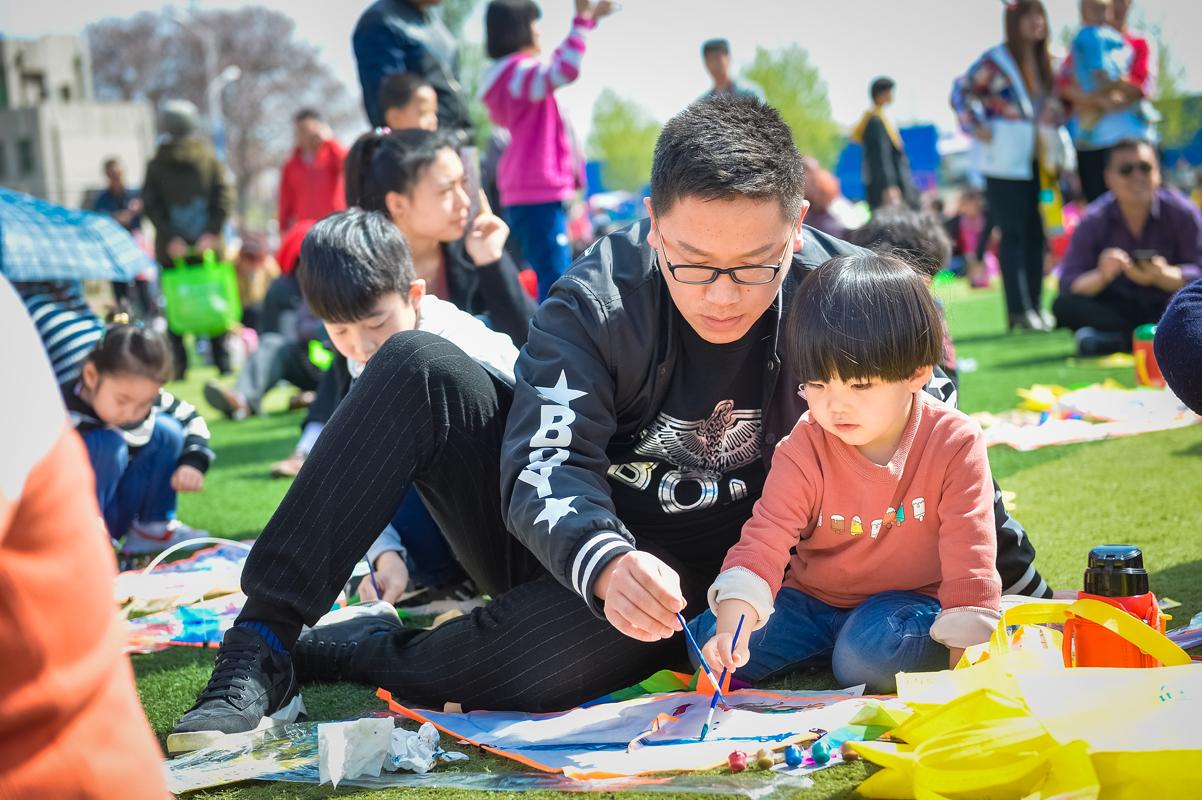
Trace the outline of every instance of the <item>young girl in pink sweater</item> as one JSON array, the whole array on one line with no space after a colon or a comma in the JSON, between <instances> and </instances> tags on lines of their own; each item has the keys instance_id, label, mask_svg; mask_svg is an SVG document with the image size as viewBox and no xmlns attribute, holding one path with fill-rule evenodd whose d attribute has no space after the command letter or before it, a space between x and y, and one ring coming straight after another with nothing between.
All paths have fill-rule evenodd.
<instances>
[{"instance_id":1,"label":"young girl in pink sweater","mask_svg":"<svg viewBox=\"0 0 1202 800\"><path fill-rule=\"evenodd\" d=\"M489 57L497 60L484 79L481 96L494 124L510 130L511 142L499 160L497 180L500 197L510 229L538 277L540 299L545 296L553 282L570 267L571 257L564 202L578 190L579 172L571 139L553 92L577 79L585 47L585 36L599 20L614 11L612 0L575 0L576 14L569 34L547 63L540 60L540 40L535 24L542 14L533 0L491 0L486 11L486 47Z\"/></svg>"},{"instance_id":2,"label":"young girl in pink sweater","mask_svg":"<svg viewBox=\"0 0 1202 800\"><path fill-rule=\"evenodd\" d=\"M711 665L727 667L754 682L776 677L813 661L828 662L841 685L867 684L872 692L894 692L896 672L946 668L964 647L987 640L999 618L1001 583L995 567L996 539L992 506L993 490L984 441L978 425L960 412L929 397L922 390L942 352L942 320L928 290L915 270L895 257L868 253L834 259L804 278L792 306L787 337L809 409L777 448L761 498L709 592L711 609L690 624ZM732 634L744 616L743 634L732 653Z\"/></svg>"}]
</instances>

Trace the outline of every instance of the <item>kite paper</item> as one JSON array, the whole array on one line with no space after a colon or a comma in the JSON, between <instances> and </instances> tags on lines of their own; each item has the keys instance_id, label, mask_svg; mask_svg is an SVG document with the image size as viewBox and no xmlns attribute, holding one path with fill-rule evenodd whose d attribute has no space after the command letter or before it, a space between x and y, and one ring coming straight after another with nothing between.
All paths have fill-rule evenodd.
<instances>
[{"instance_id":1,"label":"kite paper","mask_svg":"<svg viewBox=\"0 0 1202 800\"><path fill-rule=\"evenodd\" d=\"M243 565L249 552L247 548L233 545L220 545L199 551L189 558L160 565L151 571L133 570L120 573L114 581L114 599L128 614L147 613L170 609L205 599L238 592Z\"/></svg>"},{"instance_id":2,"label":"kite paper","mask_svg":"<svg viewBox=\"0 0 1202 800\"><path fill-rule=\"evenodd\" d=\"M220 645L226 631L233 626L246 601L246 596L239 592L186 606L182 606L142 617L127 620L126 653L147 653L159 651L173 645L182 645L200 647Z\"/></svg>"},{"instance_id":3,"label":"kite paper","mask_svg":"<svg viewBox=\"0 0 1202 800\"><path fill-rule=\"evenodd\" d=\"M458 714L409 709L395 702L386 690L377 692L393 711L419 721L429 721L444 732L537 769L580 779L619 777L648 773L713 769L726 764L728 755L735 750L781 749L790 744L813 740L823 733L847 725L870 700L861 697L863 686L846 690L790 692L737 691L726 694L729 710L718 709L705 742L697 739L709 712L711 694L684 692L650 696L549 714L479 711Z\"/></svg>"},{"instance_id":4,"label":"kite paper","mask_svg":"<svg viewBox=\"0 0 1202 800\"><path fill-rule=\"evenodd\" d=\"M1129 389L1107 382L1072 391L1055 386L1038 386L1017 390L1025 399L1019 410L997 414L982 412L973 415L983 427L987 445L1004 444L1020 451L1028 451L1048 446L1099 440L1178 428L1196 424L1202 419L1190 410L1167 389Z\"/></svg>"}]
</instances>

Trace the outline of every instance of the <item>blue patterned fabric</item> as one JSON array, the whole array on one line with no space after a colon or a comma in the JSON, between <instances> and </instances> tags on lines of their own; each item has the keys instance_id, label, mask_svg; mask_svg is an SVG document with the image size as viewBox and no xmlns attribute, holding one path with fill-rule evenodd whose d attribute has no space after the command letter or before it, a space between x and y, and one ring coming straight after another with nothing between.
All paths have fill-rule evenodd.
<instances>
[{"instance_id":1,"label":"blue patterned fabric","mask_svg":"<svg viewBox=\"0 0 1202 800\"><path fill-rule=\"evenodd\" d=\"M108 215L61 207L31 196L0 187L0 271L12 282L62 280L105 280L128 281L140 273L155 266L153 260L140 249L130 234Z\"/></svg>"}]
</instances>

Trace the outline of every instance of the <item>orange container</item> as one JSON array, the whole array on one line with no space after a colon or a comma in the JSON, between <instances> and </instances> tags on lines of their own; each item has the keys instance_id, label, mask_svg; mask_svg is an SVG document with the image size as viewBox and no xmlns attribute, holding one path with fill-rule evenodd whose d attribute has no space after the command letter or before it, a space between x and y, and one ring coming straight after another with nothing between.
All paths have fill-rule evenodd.
<instances>
[{"instance_id":1,"label":"orange container","mask_svg":"<svg viewBox=\"0 0 1202 800\"><path fill-rule=\"evenodd\" d=\"M1064 624L1063 648L1064 664L1069 667L1124 667L1128 668L1159 667L1161 663L1115 633L1094 622L1070 616ZM1164 634L1166 617L1160 613L1156 598L1151 592L1131 597L1107 597L1080 591L1077 598L1096 600L1121 609L1158 631Z\"/></svg>"}]
</instances>

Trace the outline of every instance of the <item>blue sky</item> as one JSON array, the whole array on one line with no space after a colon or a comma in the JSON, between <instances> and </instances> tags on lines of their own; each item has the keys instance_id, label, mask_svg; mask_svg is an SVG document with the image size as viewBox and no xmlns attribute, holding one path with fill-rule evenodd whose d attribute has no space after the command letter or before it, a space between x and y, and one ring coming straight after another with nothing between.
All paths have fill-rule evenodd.
<instances>
[{"instance_id":1,"label":"blue sky","mask_svg":"<svg viewBox=\"0 0 1202 800\"><path fill-rule=\"evenodd\" d=\"M595 98L605 87L612 87L662 121L705 90L709 83L700 63L699 44L708 37L725 36L731 40L736 70L752 58L756 45L772 48L796 42L806 48L827 82L834 116L843 126L852 124L866 105L866 86L877 74L890 74L899 84L893 115L901 121L930 120L947 129L955 123L946 103L950 80L983 50L1000 39L1002 4L999 0L751 0L624 0L624 7L592 33L579 82L561 91L560 104L583 136L587 133ZM11 36L32 36L47 33L78 33L87 23L107 14L121 16L163 7L161 0L42 0L0 3L0 31ZM358 94L349 38L357 17L369 0L261 0L261 4L292 15L300 37L317 44L334 71ZM1202 3L1197 0L1136 0L1136 19L1160 25L1177 61L1186 69L1187 87L1202 92L1202 48L1197 43L1202 27ZM551 49L567 31L573 0L543 0L542 41ZM1077 21L1077 0L1046 0L1054 32ZM481 38L483 0L465 34L470 38ZM200 8L236 7L245 4L223 0L200 0Z\"/></svg>"}]
</instances>

